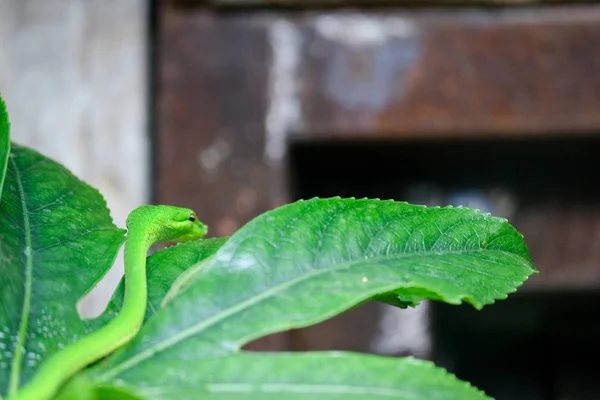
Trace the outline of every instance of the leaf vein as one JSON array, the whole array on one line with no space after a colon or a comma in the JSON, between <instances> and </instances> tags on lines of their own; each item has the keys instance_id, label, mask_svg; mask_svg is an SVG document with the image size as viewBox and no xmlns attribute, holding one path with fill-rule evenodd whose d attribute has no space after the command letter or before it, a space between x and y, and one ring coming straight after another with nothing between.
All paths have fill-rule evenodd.
<instances>
[{"instance_id":1,"label":"leaf vein","mask_svg":"<svg viewBox=\"0 0 600 400\"><path fill-rule=\"evenodd\" d=\"M25 236L25 241L26 249L30 249L25 254L26 258L25 281L25 285L23 305L17 340L14 346L13 352L13 356L9 381L8 396L14 395L19 386L23 357L23 352L22 350L25 346L27 331L29 323L29 316L31 304L33 277L32 242L29 217L25 192L19 170L14 158L10 158L10 162L15 172L15 178L19 195L23 217L23 221Z\"/></svg>"}]
</instances>

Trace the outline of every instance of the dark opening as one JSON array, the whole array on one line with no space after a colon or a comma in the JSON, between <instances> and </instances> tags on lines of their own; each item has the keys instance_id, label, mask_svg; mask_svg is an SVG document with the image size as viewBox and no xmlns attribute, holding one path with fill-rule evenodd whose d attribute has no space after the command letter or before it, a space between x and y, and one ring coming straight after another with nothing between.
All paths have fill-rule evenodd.
<instances>
[{"instance_id":1,"label":"dark opening","mask_svg":"<svg viewBox=\"0 0 600 400\"><path fill-rule=\"evenodd\" d=\"M600 354L600 347L596 344L600 328L600 320L595 317L600 308L600 292L596 291L600 269L600 257L592 251L597 245L577 239L577 231L589 240L597 224L595 216L600 215L600 139L593 137L564 136L554 138L474 140L335 142L298 142L291 145L290 168L293 197L301 198L340 196L351 197L389 198L427 205L461 205L475 207L506 218L524 234L535 263L543 273L531 279L521 291L478 312L470 306L456 307L435 303L430 312L434 352L431 356L436 362L500 400L544 400L600 398L600 387L594 384L594 377L600 373L600 368L595 361Z\"/></svg>"}]
</instances>

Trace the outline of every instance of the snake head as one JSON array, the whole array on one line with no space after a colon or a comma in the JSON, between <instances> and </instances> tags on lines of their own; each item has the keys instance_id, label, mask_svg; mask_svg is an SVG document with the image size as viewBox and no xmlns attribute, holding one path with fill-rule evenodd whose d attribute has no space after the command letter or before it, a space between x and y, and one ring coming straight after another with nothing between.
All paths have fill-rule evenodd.
<instances>
[{"instance_id":1,"label":"snake head","mask_svg":"<svg viewBox=\"0 0 600 400\"><path fill-rule=\"evenodd\" d=\"M127 220L128 234L129 235L136 231L140 234L149 238L150 242L181 242L203 238L207 233L208 227L199 220L193 210L179 207L160 205L148 205L139 207L131 212Z\"/></svg>"},{"instance_id":2,"label":"snake head","mask_svg":"<svg viewBox=\"0 0 600 400\"><path fill-rule=\"evenodd\" d=\"M205 236L208 231L208 227L200 221L193 210L182 208L165 206L170 210L167 214L171 221L167 221L165 225L170 226L175 229L168 229L172 237L165 240L166 241L182 242L192 240L199 239Z\"/></svg>"}]
</instances>

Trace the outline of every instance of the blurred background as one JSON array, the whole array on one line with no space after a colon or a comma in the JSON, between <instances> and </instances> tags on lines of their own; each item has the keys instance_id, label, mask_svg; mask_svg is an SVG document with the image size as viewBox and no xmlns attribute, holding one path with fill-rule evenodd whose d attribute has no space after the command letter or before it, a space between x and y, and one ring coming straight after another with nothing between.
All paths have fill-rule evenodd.
<instances>
[{"instance_id":1,"label":"blurred background","mask_svg":"<svg viewBox=\"0 0 600 400\"><path fill-rule=\"evenodd\" d=\"M599 373L600 241L600 6L591 2L515 0L411 1L389 0L0 0L0 89L11 112L13 141L33 147L61 162L104 193L119 226L133 207L148 202L191 206L211 226L211 236L229 235L259 213L296 199L317 196L379 197L430 205L465 205L508 218L524 235L540 274L530 279L517 294L477 313L470 306L452 307L430 302L408 311L369 302L323 324L266 337L249 345L248 349L297 351L335 349L391 355L412 355L433 360L500 400L586 400L600 398ZM119 279L123 267L119 263L81 306L83 314L98 315Z\"/></svg>"}]
</instances>

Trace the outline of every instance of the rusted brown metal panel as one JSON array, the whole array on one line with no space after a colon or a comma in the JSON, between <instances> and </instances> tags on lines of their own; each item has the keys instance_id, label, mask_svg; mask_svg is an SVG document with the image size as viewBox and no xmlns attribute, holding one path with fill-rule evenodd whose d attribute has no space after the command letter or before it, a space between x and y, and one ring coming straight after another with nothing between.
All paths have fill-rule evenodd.
<instances>
[{"instance_id":1,"label":"rusted brown metal panel","mask_svg":"<svg viewBox=\"0 0 600 400\"><path fill-rule=\"evenodd\" d=\"M209 6L227 8L243 8L248 9L254 7L275 7L297 9L313 8L320 7L325 8L355 6L372 7L390 6L397 7L444 6L453 6L457 7L474 6L527 6L547 4L565 4L588 3L593 2L590 0L168 0L172 5L187 7L192 7Z\"/></svg>"},{"instance_id":2,"label":"rusted brown metal panel","mask_svg":"<svg viewBox=\"0 0 600 400\"><path fill-rule=\"evenodd\" d=\"M159 99L156 153L156 202L186 206L196 209L200 218L208 224L210 236L228 236L255 216L283 202L280 188L276 186L279 168L275 165L267 165L265 159L265 126L267 79L267 65L270 58L264 29L243 17L220 17L201 12L181 12L167 7L160 10L160 38L158 95ZM284 349L287 345L286 334L271 336L250 345L254 349Z\"/></svg>"},{"instance_id":3,"label":"rusted brown metal panel","mask_svg":"<svg viewBox=\"0 0 600 400\"><path fill-rule=\"evenodd\" d=\"M158 160L156 196L159 202L181 204L197 209L200 217L209 224L212 235L223 236L231 234L247 221L272 206L268 167L264 161L265 138L264 133L265 98L267 89L266 70L268 51L262 29L252 29L245 19L216 18L205 13L180 13L169 10L163 14L160 53L159 111L157 156Z\"/></svg>"},{"instance_id":4,"label":"rusted brown metal panel","mask_svg":"<svg viewBox=\"0 0 600 400\"><path fill-rule=\"evenodd\" d=\"M538 10L441 12L437 11L367 12L250 13L222 14L161 5L158 101L156 201L193 207L218 236L228 235L258 214L290 200L286 178L287 150L291 140L314 141L324 139L401 140L499 136L513 138L569 134L592 135L600 131L600 7L556 8ZM539 287L555 287L569 283L597 282L596 255L568 245L569 252L560 257L587 261L566 272L550 251L544 261L552 271ZM555 232L561 232L561 226L570 226L575 242L582 214L559 215L556 207L539 212L536 206L531 213L517 217L533 247L544 252L546 237L540 232L556 221ZM288 349L287 335L275 335L252 345L257 349ZM315 331L295 332L295 340L308 342L320 335L317 327ZM586 218L587 234L597 236L595 218Z\"/></svg>"},{"instance_id":5,"label":"rusted brown metal panel","mask_svg":"<svg viewBox=\"0 0 600 400\"><path fill-rule=\"evenodd\" d=\"M264 13L244 14L254 25L242 22L242 14L218 14L230 24L220 26L222 36L248 29L263 32L265 42L279 37L281 45L268 45L285 59L280 69L287 75L283 97L276 102L289 104L293 108L294 120L285 132L276 132L281 143L293 138L317 140L325 138L356 139L390 138L394 139L421 138L503 136L541 136L569 133L592 134L600 129L600 55L596 48L600 40L600 6L579 6L537 9L367 12L308 12L288 14ZM199 12L180 9L181 14Z\"/></svg>"},{"instance_id":6,"label":"rusted brown metal panel","mask_svg":"<svg viewBox=\"0 0 600 400\"><path fill-rule=\"evenodd\" d=\"M595 133L600 129L600 7L491 12L420 13L314 15L303 23L306 34L303 50L303 75L301 101L303 130L299 136L307 138L385 138L479 136L483 134L512 136L561 134L567 132Z\"/></svg>"},{"instance_id":7,"label":"rusted brown metal panel","mask_svg":"<svg viewBox=\"0 0 600 400\"><path fill-rule=\"evenodd\" d=\"M600 127L600 8L522 12L356 14L350 13L310 13L290 18L274 14L228 15L180 11L166 6L162 21L160 75L158 200L181 201L202 209L215 234L227 235L259 212L286 201L285 183L281 177L287 143L291 138L316 139L336 137L347 139L413 138L500 135L514 136L571 133L595 133ZM228 210L226 216L213 210Z\"/></svg>"}]
</instances>

